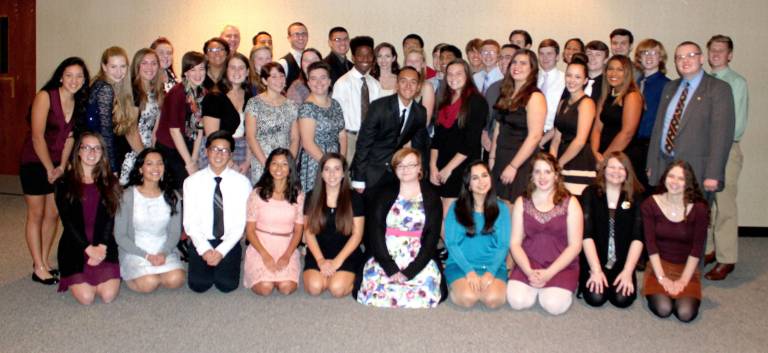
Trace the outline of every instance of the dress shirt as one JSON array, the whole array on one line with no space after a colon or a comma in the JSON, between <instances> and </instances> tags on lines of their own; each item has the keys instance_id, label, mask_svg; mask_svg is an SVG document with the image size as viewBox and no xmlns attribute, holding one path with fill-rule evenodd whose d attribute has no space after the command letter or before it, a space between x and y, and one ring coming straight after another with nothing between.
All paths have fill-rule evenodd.
<instances>
[{"instance_id":1,"label":"dress shirt","mask_svg":"<svg viewBox=\"0 0 768 353\"><path fill-rule=\"evenodd\" d=\"M642 90L642 94L644 99L645 107L637 132L637 137L641 139L650 139L655 121L663 89L666 83L670 81L662 72L658 71L648 76L643 78L638 81L644 81Z\"/></svg>"},{"instance_id":2,"label":"dress shirt","mask_svg":"<svg viewBox=\"0 0 768 353\"><path fill-rule=\"evenodd\" d=\"M726 82L731 86L734 100L735 120L735 130L734 141L739 142L743 135L747 124L748 114L748 92L746 79L728 67L725 68L725 69L712 73L713 76Z\"/></svg>"},{"instance_id":3,"label":"dress shirt","mask_svg":"<svg viewBox=\"0 0 768 353\"><path fill-rule=\"evenodd\" d=\"M565 88L565 78L564 73L555 67L549 71L545 71L541 70L539 73L537 87L542 90L545 96L547 108L546 120L544 127L544 133L552 129L554 125L555 116L560 99Z\"/></svg>"},{"instance_id":4,"label":"dress shirt","mask_svg":"<svg viewBox=\"0 0 768 353\"><path fill-rule=\"evenodd\" d=\"M293 47L290 52L293 56L297 64L301 67L301 59L303 51L304 50L293 50ZM282 58L281 57L278 61L278 62L283 68L285 72L286 76L288 76L289 70L288 64L286 60Z\"/></svg>"},{"instance_id":5,"label":"dress shirt","mask_svg":"<svg viewBox=\"0 0 768 353\"><path fill-rule=\"evenodd\" d=\"M397 119L398 118L402 115L403 110L406 110L405 114L405 118L402 124L401 125L400 133L402 134L402 133L404 129L407 124L409 118L410 112L411 107L413 103L413 99L407 106L405 105L404 105L400 97L398 95L398 104L399 106Z\"/></svg>"},{"instance_id":6,"label":"dress shirt","mask_svg":"<svg viewBox=\"0 0 768 353\"><path fill-rule=\"evenodd\" d=\"M669 126L673 117L676 107L686 83L690 84L689 85L687 96L681 117L681 122L689 103L694 96L696 90L701 82L704 73L703 69L693 77L689 80L681 78L680 84L675 94L672 98L666 110L659 147L662 153L666 155L665 146L667 133L668 135ZM674 157L674 151L673 151L670 157Z\"/></svg>"},{"instance_id":7,"label":"dress shirt","mask_svg":"<svg viewBox=\"0 0 768 353\"><path fill-rule=\"evenodd\" d=\"M198 254L202 256L207 251L213 249L208 240L215 240L213 233L213 196L216 183L214 179L217 175L208 167L193 174L186 179L183 186L184 192L183 223L185 231L193 242ZM227 167L219 176L222 177L220 186L223 198L224 216L224 234L221 238L222 242L214 249L224 256L239 242L243 235L246 221L247 200L252 189L248 178Z\"/></svg>"},{"instance_id":8,"label":"dress shirt","mask_svg":"<svg viewBox=\"0 0 768 353\"><path fill-rule=\"evenodd\" d=\"M337 100L340 104L342 109L345 122L345 130L356 132L359 131L361 123L361 104L360 100L361 96L362 80L364 76L368 86L369 96L369 101L372 102L380 97L381 87L377 80L368 73L364 75L360 73L357 69L353 68L341 77L337 81L333 88L333 98Z\"/></svg>"},{"instance_id":9,"label":"dress shirt","mask_svg":"<svg viewBox=\"0 0 768 353\"><path fill-rule=\"evenodd\" d=\"M494 83L504 78L499 67L495 66L490 72L483 70L478 71L473 75L473 79L477 89L484 95L489 87ZM483 91L483 86L485 82L485 91ZM486 83L486 77L488 78Z\"/></svg>"}]
</instances>

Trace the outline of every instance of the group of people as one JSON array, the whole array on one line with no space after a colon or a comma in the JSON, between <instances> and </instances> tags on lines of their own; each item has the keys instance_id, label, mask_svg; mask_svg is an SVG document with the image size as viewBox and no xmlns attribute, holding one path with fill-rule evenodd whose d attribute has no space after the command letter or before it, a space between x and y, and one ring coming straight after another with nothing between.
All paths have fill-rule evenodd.
<instances>
[{"instance_id":1,"label":"group of people","mask_svg":"<svg viewBox=\"0 0 768 353\"><path fill-rule=\"evenodd\" d=\"M239 287L241 262L244 256L243 286L260 295L295 292L300 276L309 295L352 296L370 306L428 308L450 297L455 304L469 308L479 302L493 309L507 302L514 309L529 308L537 302L555 316L569 310L575 292L590 305L630 306L638 294L636 270L647 262L642 291L653 314L691 321L696 317L701 299L700 260L717 263L705 276L712 280L724 279L736 264L735 184L742 161L738 143L746 124L746 81L727 66L734 52L731 38L717 34L706 44L712 75L703 71L704 53L698 43L684 42L675 48L674 62L681 79L671 81L665 75L666 51L660 41L641 40L632 59L633 34L623 28L612 31L609 46L601 41L567 40L563 50L564 72L557 69L561 46L553 39L542 40L534 54L530 33L515 29L504 46L492 39L471 39L464 51L442 42L432 52L434 68L427 66L423 39L414 33L404 37L402 65L394 45L365 36L350 38L346 29L334 26L327 35L331 52L324 59L317 49L307 48L308 28L298 21L287 26L291 51L275 63L270 33L258 32L248 57L239 53L240 32L232 25L203 44L203 53L192 51L183 54L181 75L174 73L172 43L163 37L137 52L130 63L124 49L112 46L103 52L98 74L92 79L80 58L66 58L36 96L30 114L31 133L23 151L20 175L28 207L26 237L33 260L33 280L68 290L82 304L115 299L122 280L138 293L184 285L199 293L214 287L226 293ZM58 251L58 271L48 261L59 217L64 227ZM300 246L306 246L302 272ZM707 232L712 210L714 231Z\"/></svg>"}]
</instances>

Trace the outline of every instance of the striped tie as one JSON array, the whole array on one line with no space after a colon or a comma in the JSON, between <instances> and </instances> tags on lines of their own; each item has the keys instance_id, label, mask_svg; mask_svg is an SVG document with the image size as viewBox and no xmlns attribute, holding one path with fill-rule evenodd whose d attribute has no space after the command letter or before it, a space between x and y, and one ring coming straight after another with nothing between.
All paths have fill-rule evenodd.
<instances>
[{"instance_id":1,"label":"striped tie","mask_svg":"<svg viewBox=\"0 0 768 353\"><path fill-rule=\"evenodd\" d=\"M213 211L214 215L213 224L213 234L216 239L220 239L224 234L223 202L222 191L221 193L220 183L222 179L221 177L215 177L216 186L215 186L213 202Z\"/></svg>"},{"instance_id":2,"label":"striped tie","mask_svg":"<svg viewBox=\"0 0 768 353\"><path fill-rule=\"evenodd\" d=\"M685 104L690 84L687 82L681 94L678 102L669 125L667 135L665 141L664 149L667 155L671 155L674 149L675 145L675 139L678 133L679 126L680 122L685 106Z\"/></svg>"}]
</instances>

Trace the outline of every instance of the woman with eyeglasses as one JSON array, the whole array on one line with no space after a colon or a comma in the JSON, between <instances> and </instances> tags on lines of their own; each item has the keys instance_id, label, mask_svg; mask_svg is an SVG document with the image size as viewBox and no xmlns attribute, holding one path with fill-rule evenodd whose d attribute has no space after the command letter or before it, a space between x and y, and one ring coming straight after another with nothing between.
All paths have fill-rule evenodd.
<instances>
[{"instance_id":1,"label":"woman with eyeglasses","mask_svg":"<svg viewBox=\"0 0 768 353\"><path fill-rule=\"evenodd\" d=\"M203 52L206 56L206 76L202 86L207 90L213 90L219 83L224 76L224 73L226 68L225 64L227 59L230 55L230 49L228 43L224 40L215 36L204 43Z\"/></svg>"},{"instance_id":2,"label":"woman with eyeglasses","mask_svg":"<svg viewBox=\"0 0 768 353\"><path fill-rule=\"evenodd\" d=\"M359 290L355 291L358 303L370 306L394 308L434 308L445 298L445 284L442 276L437 250L437 246L442 226L442 209L440 197L429 185L421 180L423 176L420 153L412 148L403 148L394 154L391 164L399 181L397 184L382 185L376 190L371 190L371 195L366 214L367 254L369 258L365 263L358 284Z\"/></svg>"}]
</instances>

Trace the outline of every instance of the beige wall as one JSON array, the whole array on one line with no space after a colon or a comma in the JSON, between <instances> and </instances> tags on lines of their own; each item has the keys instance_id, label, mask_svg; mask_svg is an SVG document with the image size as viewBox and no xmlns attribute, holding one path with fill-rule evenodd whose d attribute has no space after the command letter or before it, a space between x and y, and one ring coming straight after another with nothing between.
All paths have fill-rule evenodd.
<instances>
[{"instance_id":1,"label":"beige wall","mask_svg":"<svg viewBox=\"0 0 768 353\"><path fill-rule=\"evenodd\" d=\"M42 85L60 60L67 56L75 55L83 57L94 75L102 49L112 45L121 45L131 54L161 35L168 37L176 47L175 66L178 72L181 55L188 50L201 50L204 40L219 34L225 23L239 26L243 37L240 51L247 53L251 37L260 30L268 30L275 38L275 53L281 56L287 51L286 25L299 19L309 27L311 45L327 54L327 30L336 25L344 25L352 35L369 34L378 42L389 41L398 47L403 35L412 32L420 33L425 39L428 50L439 41L453 43L462 48L471 37L493 38L504 42L512 29L525 28L534 36L534 43L549 36L561 42L577 35L585 40L598 39L607 41L607 34L615 27L631 28L637 39L653 37L664 43L669 50L682 40L693 40L703 44L712 34L721 33L732 36L736 43L735 57L732 66L747 78L751 94L750 121L742 145L745 156L745 166L741 176L739 201L741 226L768 226L768 212L765 208L768 192L763 182L768 168L768 154L761 139L768 131L768 104L765 59L768 55L768 29L764 17L768 10L768 3L763 0L728 1L700 0L667 1L661 0L629 1L567 0L534 1L504 0L471 2L480 6L468 6L469 2L448 0L391 0L378 2L329 0L313 1L286 0L282 1L243 0L233 1L189 0L133 0L129 1L87 0L37 0L37 84Z\"/></svg>"}]
</instances>

